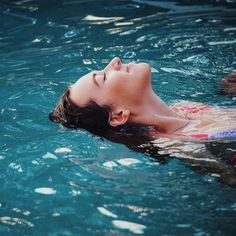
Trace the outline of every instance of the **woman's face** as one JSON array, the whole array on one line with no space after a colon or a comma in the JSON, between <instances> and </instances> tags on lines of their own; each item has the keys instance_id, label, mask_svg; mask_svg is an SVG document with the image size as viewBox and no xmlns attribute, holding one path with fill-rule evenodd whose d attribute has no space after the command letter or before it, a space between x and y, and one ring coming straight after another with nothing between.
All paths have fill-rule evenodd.
<instances>
[{"instance_id":1,"label":"woman's face","mask_svg":"<svg viewBox=\"0 0 236 236\"><path fill-rule=\"evenodd\" d=\"M99 106L121 107L127 109L131 109L134 105L138 105L141 101L144 94L151 90L151 72L150 65L146 63L135 63L123 64L119 58L115 57L103 70L97 71L93 71L80 78L76 83L71 86L70 91L70 99L77 105L81 107L85 106L91 100L96 102Z\"/></svg>"}]
</instances>

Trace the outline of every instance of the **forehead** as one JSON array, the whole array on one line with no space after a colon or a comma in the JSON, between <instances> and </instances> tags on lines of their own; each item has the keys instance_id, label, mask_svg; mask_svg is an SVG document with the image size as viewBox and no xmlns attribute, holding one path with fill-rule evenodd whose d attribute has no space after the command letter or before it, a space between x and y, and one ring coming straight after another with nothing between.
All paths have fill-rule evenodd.
<instances>
[{"instance_id":1,"label":"forehead","mask_svg":"<svg viewBox=\"0 0 236 236\"><path fill-rule=\"evenodd\" d=\"M91 72L78 79L70 88L70 98L72 101L74 103L79 106L83 106L87 104L92 98L92 76L92 72Z\"/></svg>"}]
</instances>

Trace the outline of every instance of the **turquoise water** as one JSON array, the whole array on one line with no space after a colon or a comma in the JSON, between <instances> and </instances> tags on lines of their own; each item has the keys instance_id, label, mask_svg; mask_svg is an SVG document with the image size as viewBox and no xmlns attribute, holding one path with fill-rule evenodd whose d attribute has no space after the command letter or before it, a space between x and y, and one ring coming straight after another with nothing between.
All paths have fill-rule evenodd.
<instances>
[{"instance_id":1,"label":"turquoise water","mask_svg":"<svg viewBox=\"0 0 236 236\"><path fill-rule=\"evenodd\" d=\"M235 105L235 95L219 95L217 82L236 68L236 7L233 1L172 1L65 1L30 1L0 1L0 85L1 112L0 195L0 235L48 235L52 236L67 235L197 235L235 235L236 201L236 191L225 182L221 183L219 176L215 169L203 164L209 156L220 163L235 176L227 160L236 150L235 141L208 144L208 154L193 162L171 154L171 150L166 154L155 148L149 156L139 150L120 143L116 143L94 136L83 130L69 130L49 121L48 116L64 89L86 72L103 67L116 55L126 61L145 61L151 64L153 72L153 88L167 102L178 100L189 100L230 107ZM186 143L186 147L191 149L191 144Z\"/></svg>"}]
</instances>

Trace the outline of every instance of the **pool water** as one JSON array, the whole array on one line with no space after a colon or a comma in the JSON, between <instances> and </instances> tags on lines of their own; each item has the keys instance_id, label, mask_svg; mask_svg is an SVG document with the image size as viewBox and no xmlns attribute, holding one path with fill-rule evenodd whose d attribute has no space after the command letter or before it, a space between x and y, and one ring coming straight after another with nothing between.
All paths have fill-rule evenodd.
<instances>
[{"instance_id":1,"label":"pool water","mask_svg":"<svg viewBox=\"0 0 236 236\"><path fill-rule=\"evenodd\" d=\"M137 61L145 61L151 64L153 73L152 83L155 91L167 102L188 100L229 107L235 106L236 96L219 94L218 81L236 68L236 2L232 1L104 1L57 0L45 1L28 0L26 1L0 1L0 85L1 112L0 191L0 235L48 235L52 236L91 235L193 235L197 236L214 235L235 235L236 201L236 190L225 181L220 181L219 173L215 173L215 168L206 167L203 163L211 156L211 163L217 161L236 178L236 174L228 163L236 152L236 140L219 141L207 145L208 154L191 162L174 154L163 139L158 141L158 145L162 144L163 150L148 152L135 150L127 145L94 136L83 130L70 130L48 121L48 113L52 110L65 88L87 72L104 67L114 56L119 56L124 62ZM185 149L192 151L202 149L202 146L195 146L190 143L185 143Z\"/></svg>"}]
</instances>

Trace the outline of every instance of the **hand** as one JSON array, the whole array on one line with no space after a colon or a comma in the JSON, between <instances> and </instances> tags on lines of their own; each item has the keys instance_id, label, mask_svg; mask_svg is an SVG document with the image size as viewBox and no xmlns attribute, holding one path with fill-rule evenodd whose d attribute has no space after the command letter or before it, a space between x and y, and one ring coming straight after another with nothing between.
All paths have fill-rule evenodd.
<instances>
[{"instance_id":1,"label":"hand","mask_svg":"<svg viewBox=\"0 0 236 236\"><path fill-rule=\"evenodd\" d=\"M227 76L222 80L219 83L221 88L220 89L221 92L228 94L236 94L236 71L233 72Z\"/></svg>"}]
</instances>

